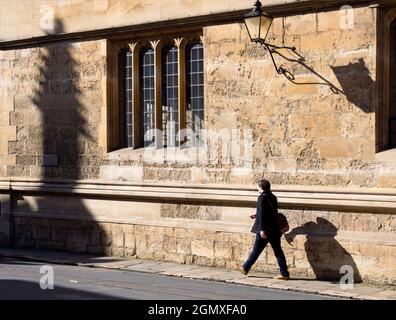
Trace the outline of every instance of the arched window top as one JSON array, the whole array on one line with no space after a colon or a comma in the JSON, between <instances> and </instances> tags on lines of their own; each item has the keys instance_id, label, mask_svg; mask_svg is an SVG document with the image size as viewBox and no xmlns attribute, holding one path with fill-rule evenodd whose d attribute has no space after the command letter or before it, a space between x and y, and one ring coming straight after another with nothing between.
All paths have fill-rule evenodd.
<instances>
[{"instance_id":1,"label":"arched window top","mask_svg":"<svg viewBox=\"0 0 396 320\"><path fill-rule=\"evenodd\" d=\"M194 40L196 41L192 41L188 42L188 47L203 47L203 45L201 41L199 40Z\"/></svg>"},{"instance_id":2,"label":"arched window top","mask_svg":"<svg viewBox=\"0 0 396 320\"><path fill-rule=\"evenodd\" d=\"M140 54L143 56L147 56L155 54L154 53L154 49L150 47L142 47L140 50Z\"/></svg>"},{"instance_id":3,"label":"arched window top","mask_svg":"<svg viewBox=\"0 0 396 320\"><path fill-rule=\"evenodd\" d=\"M386 14L384 18L384 21L385 27L389 28L392 23L396 20L396 8L389 10Z\"/></svg>"}]
</instances>

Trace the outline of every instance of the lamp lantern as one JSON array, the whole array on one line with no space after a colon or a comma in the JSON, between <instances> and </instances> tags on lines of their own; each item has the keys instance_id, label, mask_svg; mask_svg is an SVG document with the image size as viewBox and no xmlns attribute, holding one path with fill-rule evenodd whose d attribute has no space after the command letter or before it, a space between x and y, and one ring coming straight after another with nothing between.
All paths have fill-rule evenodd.
<instances>
[{"instance_id":1,"label":"lamp lantern","mask_svg":"<svg viewBox=\"0 0 396 320\"><path fill-rule=\"evenodd\" d=\"M264 44L271 26L273 18L262 10L262 3L258 0L255 3L252 11L244 15L243 16L244 21L251 40L253 42Z\"/></svg>"}]
</instances>

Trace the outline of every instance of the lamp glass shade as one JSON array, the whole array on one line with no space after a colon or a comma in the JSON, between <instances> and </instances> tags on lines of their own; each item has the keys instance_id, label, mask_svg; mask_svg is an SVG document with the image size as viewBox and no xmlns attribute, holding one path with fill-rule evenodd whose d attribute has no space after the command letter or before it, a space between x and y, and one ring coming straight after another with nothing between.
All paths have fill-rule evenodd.
<instances>
[{"instance_id":1,"label":"lamp glass shade","mask_svg":"<svg viewBox=\"0 0 396 320\"><path fill-rule=\"evenodd\" d=\"M265 41L272 23L273 18L264 13L262 13L258 15L246 15L244 18L245 24L252 42L263 42Z\"/></svg>"}]
</instances>

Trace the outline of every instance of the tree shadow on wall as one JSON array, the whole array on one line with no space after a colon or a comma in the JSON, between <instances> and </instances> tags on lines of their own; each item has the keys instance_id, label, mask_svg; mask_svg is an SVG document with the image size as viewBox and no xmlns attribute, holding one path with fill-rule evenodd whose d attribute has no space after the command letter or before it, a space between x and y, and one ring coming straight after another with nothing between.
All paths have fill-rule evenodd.
<instances>
[{"instance_id":1,"label":"tree shadow on wall","mask_svg":"<svg viewBox=\"0 0 396 320\"><path fill-rule=\"evenodd\" d=\"M306 235L305 250L307 255L308 261L312 268L317 279L322 280L334 281L339 282L341 278L346 273L340 273L341 267L348 266L353 269L354 281L356 283L362 282L360 273L352 257L338 242L335 238L338 230L332 223L325 219L318 217L315 222L312 221L294 229L285 235L286 241L290 244L297 235Z\"/></svg>"},{"instance_id":2,"label":"tree shadow on wall","mask_svg":"<svg viewBox=\"0 0 396 320\"><path fill-rule=\"evenodd\" d=\"M331 82L308 65L305 58L297 52L296 48L284 47L272 47L272 52L280 57L285 61L291 64L291 68L286 68L282 65L280 69L285 77L291 82L296 85L315 85L328 86L334 94L341 94L346 96L347 100L367 113L372 112L371 103L371 96L375 83L370 76L370 72L363 59L359 59L359 61L355 63L350 63L345 66L330 66L336 77L341 87L341 89ZM297 70L302 67L304 75L307 71L319 80L317 81L310 82L302 81L298 81L296 77Z\"/></svg>"},{"instance_id":3,"label":"tree shadow on wall","mask_svg":"<svg viewBox=\"0 0 396 320\"><path fill-rule=\"evenodd\" d=\"M71 53L72 48L70 43L60 43L40 48L42 64L39 68L41 77L39 87L35 92L32 102L40 112L42 127L42 159L39 160L44 168L41 174L44 178L65 178L72 181L80 179L82 175L82 163L84 154L85 142L93 139L86 129L87 121L82 114L87 114L86 109L80 102L81 91L76 85L79 75L77 68L77 62ZM56 33L63 33L63 24L60 20L56 20ZM39 125L36 132L40 131Z\"/></svg>"},{"instance_id":4,"label":"tree shadow on wall","mask_svg":"<svg viewBox=\"0 0 396 320\"><path fill-rule=\"evenodd\" d=\"M22 175L29 175L41 179L40 186L36 191L17 193L12 204L14 211L18 210L21 218L13 219L13 246L36 249L62 250L83 253L103 253L101 244L107 241L99 224L93 219L89 209L78 195L72 195L78 186L76 180L85 178L86 174L83 170L87 169L86 149L88 144L93 145L95 142L91 134L86 130L88 113L85 106L81 101L80 83L81 71L80 63L73 54L74 48L69 41L38 47L40 63L37 67L39 71L38 85L29 100L34 109L33 115L39 114L38 118L33 121L26 119L24 125L19 125L17 142L24 157L30 159L30 172L24 171ZM63 33L63 23L59 20L55 20L56 33ZM27 221L23 218L23 214L38 216ZM33 204L26 199L32 197ZM59 188L63 193L56 192ZM77 218L70 219L70 215Z\"/></svg>"}]
</instances>

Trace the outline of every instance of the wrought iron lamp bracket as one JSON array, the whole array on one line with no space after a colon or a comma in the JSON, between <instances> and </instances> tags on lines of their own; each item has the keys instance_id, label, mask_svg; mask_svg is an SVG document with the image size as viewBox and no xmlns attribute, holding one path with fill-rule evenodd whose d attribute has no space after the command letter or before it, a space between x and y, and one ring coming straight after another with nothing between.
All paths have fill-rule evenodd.
<instances>
[{"instance_id":1,"label":"wrought iron lamp bracket","mask_svg":"<svg viewBox=\"0 0 396 320\"><path fill-rule=\"evenodd\" d=\"M262 40L259 40L256 42L263 46L265 50L267 50L270 54L271 59L278 74L282 74L286 75L286 71L287 72L282 66L278 67L273 55L276 51L276 49L287 49L292 50L295 54L296 52L296 47L282 46L278 46L267 43L266 42Z\"/></svg>"}]
</instances>

